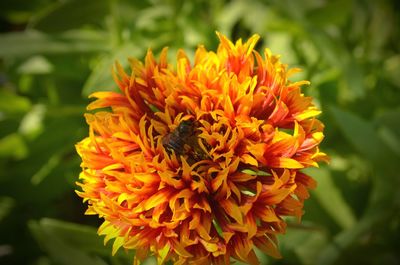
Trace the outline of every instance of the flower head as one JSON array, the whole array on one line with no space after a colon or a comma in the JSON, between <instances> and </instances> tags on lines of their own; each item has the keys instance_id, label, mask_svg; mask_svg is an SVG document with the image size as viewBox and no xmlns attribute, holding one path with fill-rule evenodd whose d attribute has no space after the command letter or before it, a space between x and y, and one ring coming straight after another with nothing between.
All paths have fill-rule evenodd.
<instances>
[{"instance_id":1,"label":"flower head","mask_svg":"<svg viewBox=\"0 0 400 265\"><path fill-rule=\"evenodd\" d=\"M82 159L81 190L77 192L88 204L87 214L94 214L105 219L98 232L107 240L114 239L113 250L114 254L120 247L136 250L135 263L152 254L156 256L160 265L169 260L177 264L228 264L234 259L253 264L259 264L253 248L258 248L273 257L279 257L276 235L285 232L286 223L282 217L289 216L301 217L304 200L309 197L308 189L315 187L316 183L311 177L301 172L303 168L318 166L317 162L328 159L318 148L323 138L323 124L315 118L320 112L312 103L312 98L303 95L300 87L309 81L291 82L287 78L299 69L288 69L267 48L261 56L254 48L259 37L255 35L244 43L239 39L235 44L219 33L220 44L216 52L206 50L203 46L198 46L192 63L183 51L178 51L176 68L167 62L167 49L163 49L157 62L151 51L147 53L144 64L135 59L129 59L132 71L128 75L118 63L113 75L121 92L96 92L90 96L97 99L88 106L88 110L103 109L85 116L90 127L89 136L77 144L76 148Z\"/></svg>"}]
</instances>

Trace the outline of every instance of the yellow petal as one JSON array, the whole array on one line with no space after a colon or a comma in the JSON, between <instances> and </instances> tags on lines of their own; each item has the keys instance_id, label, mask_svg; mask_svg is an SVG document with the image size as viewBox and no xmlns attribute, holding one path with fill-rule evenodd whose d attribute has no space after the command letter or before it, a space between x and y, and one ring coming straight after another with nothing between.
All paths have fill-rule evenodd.
<instances>
[{"instance_id":1,"label":"yellow petal","mask_svg":"<svg viewBox=\"0 0 400 265\"><path fill-rule=\"evenodd\" d=\"M123 237L117 237L114 241L112 249L112 256L114 256L120 247L123 246L124 242L125 242L125 238Z\"/></svg>"},{"instance_id":2,"label":"yellow petal","mask_svg":"<svg viewBox=\"0 0 400 265\"><path fill-rule=\"evenodd\" d=\"M164 264L169 253L171 248L169 243L167 243L163 248L158 250L157 252L158 256L157 254L157 260L158 264Z\"/></svg>"},{"instance_id":3,"label":"yellow petal","mask_svg":"<svg viewBox=\"0 0 400 265\"><path fill-rule=\"evenodd\" d=\"M241 162L244 162L242 163L247 164L258 167L258 162L254 157L249 154L245 154L240 157Z\"/></svg>"},{"instance_id":4,"label":"yellow petal","mask_svg":"<svg viewBox=\"0 0 400 265\"><path fill-rule=\"evenodd\" d=\"M276 168L298 169L303 168L304 166L296 160L290 158L284 157L274 157L268 161L268 165L271 167Z\"/></svg>"},{"instance_id":5,"label":"yellow petal","mask_svg":"<svg viewBox=\"0 0 400 265\"><path fill-rule=\"evenodd\" d=\"M183 257L189 258L194 256L188 252L183 245L176 240L173 240L173 242L172 249L179 255Z\"/></svg>"},{"instance_id":6,"label":"yellow petal","mask_svg":"<svg viewBox=\"0 0 400 265\"><path fill-rule=\"evenodd\" d=\"M230 198L226 200L222 200L219 202L220 204L228 215L234 219L237 223L242 224L243 224L243 216L238 205L234 202L232 198Z\"/></svg>"}]
</instances>

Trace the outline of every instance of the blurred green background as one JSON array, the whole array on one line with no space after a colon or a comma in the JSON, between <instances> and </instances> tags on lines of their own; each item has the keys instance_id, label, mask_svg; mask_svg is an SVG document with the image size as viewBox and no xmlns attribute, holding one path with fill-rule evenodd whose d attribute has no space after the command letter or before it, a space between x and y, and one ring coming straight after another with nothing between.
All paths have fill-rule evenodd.
<instances>
[{"instance_id":1,"label":"blurred green background","mask_svg":"<svg viewBox=\"0 0 400 265\"><path fill-rule=\"evenodd\" d=\"M305 205L305 214L302 224L291 223L285 236L280 239L284 259L276 260L260 255L263 264L400 264L400 180L399 176L400 158L400 1L333 0L273 1L216 0L212 1L147 0L139 1L117 0L1 0L0 6L0 264L69 265L114 265L131 264L132 255L121 252L111 259L109 246L104 247L96 232L99 221L96 217L83 215L85 207L74 192L80 162L73 145L85 136L88 130L82 115L88 102L87 96L93 91L115 89L111 76L112 63L117 59L126 66L128 55L142 59L149 46L157 54L163 46L169 46L172 61L176 50L182 47L191 55L199 42L214 50L218 42L215 31L220 31L233 39L250 37L255 32L263 37L257 48L269 47L274 54L281 54L284 63L305 69L294 78L311 80L312 85L304 89L305 94L315 96L315 102L325 112L320 117L326 125L326 138L321 148L333 157L330 165L309 171L320 184Z\"/></svg>"}]
</instances>

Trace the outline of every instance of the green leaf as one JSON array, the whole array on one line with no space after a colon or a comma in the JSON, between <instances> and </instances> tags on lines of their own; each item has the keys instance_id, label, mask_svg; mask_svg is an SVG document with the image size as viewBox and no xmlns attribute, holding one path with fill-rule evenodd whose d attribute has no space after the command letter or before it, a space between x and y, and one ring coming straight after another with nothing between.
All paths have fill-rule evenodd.
<instances>
[{"instance_id":1,"label":"green leaf","mask_svg":"<svg viewBox=\"0 0 400 265\"><path fill-rule=\"evenodd\" d=\"M334 237L333 242L326 247L321 253L316 264L325 265L335 264L342 254L342 251L346 250L350 247L358 240L366 235L370 235L372 230L377 226L382 224L386 225L392 216L397 213L400 201L397 195L399 192L399 181L397 171L398 157L387 147L373 127L372 122L368 122L349 112L333 107L330 108L332 114L343 134L347 139L363 157L371 161L374 168L373 188L368 203L368 207L364 210L364 214L360 220L352 227L343 231Z\"/></svg>"},{"instance_id":2,"label":"green leaf","mask_svg":"<svg viewBox=\"0 0 400 265\"><path fill-rule=\"evenodd\" d=\"M241 172L249 175L265 176L269 176L271 175L267 172L259 170L248 169L244 169L242 170L241 171Z\"/></svg>"},{"instance_id":3,"label":"green leaf","mask_svg":"<svg viewBox=\"0 0 400 265\"><path fill-rule=\"evenodd\" d=\"M353 57L346 60L343 60L341 69L343 69L343 76L345 81L339 95L342 102L352 101L359 98L363 98L365 96L366 88L365 90L363 70L355 61Z\"/></svg>"},{"instance_id":4,"label":"green leaf","mask_svg":"<svg viewBox=\"0 0 400 265\"><path fill-rule=\"evenodd\" d=\"M98 0L94 1L90 0L75 0L71 1L60 1L46 9L42 12L33 17L29 25L29 26L45 32L59 32L80 27L89 24L99 25L103 22L102 20L110 11L109 1L105 0Z\"/></svg>"},{"instance_id":5,"label":"green leaf","mask_svg":"<svg viewBox=\"0 0 400 265\"><path fill-rule=\"evenodd\" d=\"M339 81L340 88L339 91L339 95L342 102L350 102L365 96L365 91L363 69L361 65L356 60L353 55L349 52L347 47L339 40L331 36L321 29L317 28L312 24L305 24L305 30L304 34L307 34L319 51L321 57L335 69L340 71L342 77Z\"/></svg>"},{"instance_id":6,"label":"green leaf","mask_svg":"<svg viewBox=\"0 0 400 265\"><path fill-rule=\"evenodd\" d=\"M85 245L72 244L65 240L67 238L79 238L78 243L85 242L90 244L94 243L84 237L91 235L84 229L75 229L70 227L63 222L59 223L55 221L47 219L43 219L38 222L34 221L30 221L28 225L32 233L41 246L57 263L65 265L75 264L96 265L107 265L103 260L96 256L92 256L85 252Z\"/></svg>"},{"instance_id":7,"label":"green leaf","mask_svg":"<svg viewBox=\"0 0 400 265\"><path fill-rule=\"evenodd\" d=\"M346 22L349 17L351 10L352 5L352 1L342 0L333 0L325 2L323 6L316 8L307 12L307 18L312 24L320 27L324 27L328 25L341 25Z\"/></svg>"},{"instance_id":8,"label":"green leaf","mask_svg":"<svg viewBox=\"0 0 400 265\"><path fill-rule=\"evenodd\" d=\"M361 236L367 231L369 231L376 222L381 218L378 212L374 218L365 218L359 221L356 226L350 229L345 230L337 235L329 245L322 249L319 255L315 260L316 260L315 264L320 265L329 265L334 264L340 256L343 250L349 247L355 240Z\"/></svg>"},{"instance_id":9,"label":"green leaf","mask_svg":"<svg viewBox=\"0 0 400 265\"><path fill-rule=\"evenodd\" d=\"M173 9L170 5L160 4L151 6L147 8L141 10L141 12L137 14L135 27L139 29L156 30L164 26L168 25L172 25L172 20L168 18L173 18ZM162 21L165 23L160 23ZM175 33L179 34L178 32Z\"/></svg>"},{"instance_id":10,"label":"green leaf","mask_svg":"<svg viewBox=\"0 0 400 265\"><path fill-rule=\"evenodd\" d=\"M20 134L14 133L12 133L0 139L0 158L9 157L20 160L21 159L25 158L28 154L28 149L25 142L23 138Z\"/></svg>"},{"instance_id":11,"label":"green leaf","mask_svg":"<svg viewBox=\"0 0 400 265\"><path fill-rule=\"evenodd\" d=\"M108 36L103 33L85 30L80 30L78 31L68 32L58 35L49 35L34 31L17 32L0 34L0 56L13 58L18 57L23 57L40 54L54 54L77 53L100 52L109 50Z\"/></svg>"},{"instance_id":12,"label":"green leaf","mask_svg":"<svg viewBox=\"0 0 400 265\"><path fill-rule=\"evenodd\" d=\"M381 127L386 127L391 130L391 132L395 134L397 139L400 139L400 122L399 124L400 118L400 108L397 108L389 110L379 114L375 120L375 122L376 126Z\"/></svg>"},{"instance_id":13,"label":"green leaf","mask_svg":"<svg viewBox=\"0 0 400 265\"><path fill-rule=\"evenodd\" d=\"M306 24L304 27L304 33L313 43L315 47L320 51L321 57L334 67L338 67L340 69L343 65L342 61L347 59L349 55L348 53L341 43L339 43L333 38L324 31L320 29L316 28L311 24ZM341 60L337 59L341 57Z\"/></svg>"},{"instance_id":14,"label":"green leaf","mask_svg":"<svg viewBox=\"0 0 400 265\"><path fill-rule=\"evenodd\" d=\"M309 174L315 177L318 181L318 187L313 192L316 198L325 210L338 225L344 229L352 227L356 224L356 219L354 214L351 208L349 207L340 191L333 181L329 170L323 167L319 168L320 169L311 168L304 170Z\"/></svg>"},{"instance_id":15,"label":"green leaf","mask_svg":"<svg viewBox=\"0 0 400 265\"><path fill-rule=\"evenodd\" d=\"M384 71L383 73L387 79L391 81L395 86L399 87L400 85L400 75L398 74L400 71L400 55L397 54L397 55L392 56L386 60L385 59L384 66Z\"/></svg>"},{"instance_id":16,"label":"green leaf","mask_svg":"<svg viewBox=\"0 0 400 265\"><path fill-rule=\"evenodd\" d=\"M400 138L396 135L397 134L388 127L384 126L383 126L378 129L378 133L384 143L400 158Z\"/></svg>"},{"instance_id":17,"label":"green leaf","mask_svg":"<svg viewBox=\"0 0 400 265\"><path fill-rule=\"evenodd\" d=\"M243 10L245 10L247 6L246 2L244 1L233 1L224 6L224 7L218 15L217 13L216 20L217 24L222 33L227 34L228 32L232 32L232 30L235 24L242 18L243 14Z\"/></svg>"},{"instance_id":18,"label":"green leaf","mask_svg":"<svg viewBox=\"0 0 400 265\"><path fill-rule=\"evenodd\" d=\"M33 0L29 1L21 0L2 0L0 3L0 14L2 18L3 24L7 25L6 20L12 24L17 25L21 25L26 24L29 19L35 11L42 6L50 1L46 0Z\"/></svg>"},{"instance_id":19,"label":"green leaf","mask_svg":"<svg viewBox=\"0 0 400 265\"><path fill-rule=\"evenodd\" d=\"M11 210L14 206L15 205L15 201L13 198L9 197L0 197L0 222L9 214Z\"/></svg>"},{"instance_id":20,"label":"green leaf","mask_svg":"<svg viewBox=\"0 0 400 265\"><path fill-rule=\"evenodd\" d=\"M32 184L37 185L41 183L60 163L61 162L62 154L63 153L59 152L51 156L47 162L32 176L31 180Z\"/></svg>"},{"instance_id":21,"label":"green leaf","mask_svg":"<svg viewBox=\"0 0 400 265\"><path fill-rule=\"evenodd\" d=\"M387 159L391 162L393 159L392 153L382 141L370 122L365 121L356 115L350 112L342 110L336 107L330 107L330 112L337 123L342 133L346 138L362 156L374 162L379 163Z\"/></svg>"},{"instance_id":22,"label":"green leaf","mask_svg":"<svg viewBox=\"0 0 400 265\"><path fill-rule=\"evenodd\" d=\"M283 252L291 251L295 253L303 264L313 264L315 260L318 256L320 252L328 242L328 238L326 232L322 229L318 228L314 228L311 226L305 226L304 229L301 229L294 227L289 226L286 234L279 237L279 242Z\"/></svg>"},{"instance_id":23,"label":"green leaf","mask_svg":"<svg viewBox=\"0 0 400 265\"><path fill-rule=\"evenodd\" d=\"M53 235L61 240L66 244L76 247L86 252L91 252L99 254L104 254L106 255L111 253L111 248L103 245L103 241L101 237L97 234L96 228L89 226L72 223L58 220L55 219L43 218L38 223L42 230Z\"/></svg>"},{"instance_id":24,"label":"green leaf","mask_svg":"<svg viewBox=\"0 0 400 265\"><path fill-rule=\"evenodd\" d=\"M0 113L11 114L18 114L27 112L31 107L31 103L29 99L11 92L12 91L2 90L4 89L0 90Z\"/></svg>"},{"instance_id":25,"label":"green leaf","mask_svg":"<svg viewBox=\"0 0 400 265\"><path fill-rule=\"evenodd\" d=\"M67 222L59 220L47 218L43 218L38 222L32 222L34 227L39 227L40 230L46 234L48 234L56 238L64 244L80 250L85 253L91 253L103 256L110 256L112 252L112 244L104 245L103 240L97 233L97 229L90 226ZM122 251L116 253L116 257L130 260L133 253L133 250L129 255ZM75 264L81 264L80 262Z\"/></svg>"},{"instance_id":26,"label":"green leaf","mask_svg":"<svg viewBox=\"0 0 400 265\"><path fill-rule=\"evenodd\" d=\"M289 64L293 64L296 63L297 59L293 50L291 47L292 42L294 41L292 36L285 33L279 32L272 32L268 34L268 47L272 52L276 54L280 54L284 55L284 62Z\"/></svg>"},{"instance_id":27,"label":"green leaf","mask_svg":"<svg viewBox=\"0 0 400 265\"><path fill-rule=\"evenodd\" d=\"M24 62L24 63L19 66L17 72L21 74L48 74L52 72L53 72L54 68L53 66L45 57L41 56L33 56L29 58Z\"/></svg>"},{"instance_id":28,"label":"green leaf","mask_svg":"<svg viewBox=\"0 0 400 265\"><path fill-rule=\"evenodd\" d=\"M31 110L25 115L21 121L19 129L19 132L23 135L30 139L34 139L38 135L44 130L44 126L43 121L46 113L46 109L45 105L40 104L36 104L38 105L33 106Z\"/></svg>"},{"instance_id":29,"label":"green leaf","mask_svg":"<svg viewBox=\"0 0 400 265\"><path fill-rule=\"evenodd\" d=\"M142 51L140 48L129 43L123 46L116 50L113 54L105 56L98 62L94 69L85 83L82 92L85 97L96 91L109 91L116 90L117 86L114 81L112 75L112 69L116 60L125 68L129 66L128 57L136 57L140 55Z\"/></svg>"}]
</instances>

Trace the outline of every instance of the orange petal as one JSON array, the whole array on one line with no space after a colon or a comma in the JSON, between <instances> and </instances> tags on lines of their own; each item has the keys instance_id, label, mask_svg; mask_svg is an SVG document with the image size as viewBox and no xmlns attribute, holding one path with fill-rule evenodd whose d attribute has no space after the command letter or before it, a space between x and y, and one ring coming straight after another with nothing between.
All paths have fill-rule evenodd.
<instances>
[{"instance_id":1,"label":"orange petal","mask_svg":"<svg viewBox=\"0 0 400 265\"><path fill-rule=\"evenodd\" d=\"M297 160L285 157L275 157L270 159L269 158L267 165L268 165L273 168L280 168L295 169L299 169L304 167L302 164L297 161Z\"/></svg>"},{"instance_id":2,"label":"orange petal","mask_svg":"<svg viewBox=\"0 0 400 265\"><path fill-rule=\"evenodd\" d=\"M228 198L230 199L222 200L219 202L220 204L228 215L234 219L237 223L242 224L243 224L243 216L241 212L239 207L236 202L234 202L232 198Z\"/></svg>"},{"instance_id":3,"label":"orange petal","mask_svg":"<svg viewBox=\"0 0 400 265\"><path fill-rule=\"evenodd\" d=\"M255 246L268 255L269 255L275 258L282 258L282 257L275 242L274 241L270 239L268 235L265 235L267 236L253 238L253 243L254 241Z\"/></svg>"}]
</instances>

